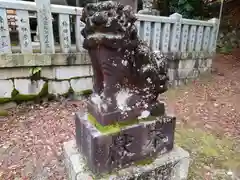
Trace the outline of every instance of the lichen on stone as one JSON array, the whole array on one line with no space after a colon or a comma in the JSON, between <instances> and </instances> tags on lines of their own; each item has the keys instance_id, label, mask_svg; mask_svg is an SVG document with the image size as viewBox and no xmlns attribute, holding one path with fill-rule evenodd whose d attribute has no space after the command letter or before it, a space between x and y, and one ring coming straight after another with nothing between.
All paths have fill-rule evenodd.
<instances>
[{"instance_id":1,"label":"lichen on stone","mask_svg":"<svg viewBox=\"0 0 240 180\"><path fill-rule=\"evenodd\" d=\"M149 157L148 158L140 160L134 163L134 164L138 166L142 166L147 165L153 163L155 159L152 157L153 158Z\"/></svg>"},{"instance_id":2,"label":"lichen on stone","mask_svg":"<svg viewBox=\"0 0 240 180\"><path fill-rule=\"evenodd\" d=\"M0 104L4 104L9 102L13 100L10 98L0 98Z\"/></svg>"},{"instance_id":3,"label":"lichen on stone","mask_svg":"<svg viewBox=\"0 0 240 180\"><path fill-rule=\"evenodd\" d=\"M97 121L91 114L88 114L87 118L90 123L94 126L102 133L107 134L111 134L118 133L122 130L121 129L127 126L130 126L138 123L138 120L137 119L129 120L130 121L117 122L111 125L103 126L99 123Z\"/></svg>"},{"instance_id":4,"label":"lichen on stone","mask_svg":"<svg viewBox=\"0 0 240 180\"><path fill-rule=\"evenodd\" d=\"M88 114L87 118L90 123L98 129L101 133L110 134L118 133L120 132L120 128L119 128L118 124L109 125L107 126L103 126L99 123L96 120L91 114Z\"/></svg>"},{"instance_id":5,"label":"lichen on stone","mask_svg":"<svg viewBox=\"0 0 240 180\"><path fill-rule=\"evenodd\" d=\"M92 92L92 89L88 89L84 90L80 92L74 92L79 94L82 95L88 95L92 94L93 90Z\"/></svg>"}]
</instances>

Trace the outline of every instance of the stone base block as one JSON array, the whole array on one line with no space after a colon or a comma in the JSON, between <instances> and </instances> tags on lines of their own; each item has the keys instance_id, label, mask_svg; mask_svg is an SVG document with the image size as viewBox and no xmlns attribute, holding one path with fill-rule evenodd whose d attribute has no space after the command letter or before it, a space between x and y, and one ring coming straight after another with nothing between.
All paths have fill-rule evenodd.
<instances>
[{"instance_id":1,"label":"stone base block","mask_svg":"<svg viewBox=\"0 0 240 180\"><path fill-rule=\"evenodd\" d=\"M164 116L154 117L137 122L132 123L134 124L110 126L105 133L98 125L93 125L91 118L87 113L76 113L75 123L76 127L76 140L77 146L80 151L84 157L89 168L93 173L98 174L114 171L112 170L116 169L121 168L129 166L137 161L153 159L159 154L163 154L168 152L172 150L174 142L174 135L176 120L176 118L171 116Z\"/></svg>"},{"instance_id":2,"label":"stone base block","mask_svg":"<svg viewBox=\"0 0 240 180\"><path fill-rule=\"evenodd\" d=\"M138 162L126 168L118 170L109 174L104 174L100 176L94 175L88 168L82 155L78 151L75 143L75 139L64 143L64 154L65 164L69 180L91 180L95 179L102 180L185 180L187 179L189 164L190 160L188 152L177 146L174 147L173 150L163 155L158 156L154 161L148 162Z\"/></svg>"}]
</instances>

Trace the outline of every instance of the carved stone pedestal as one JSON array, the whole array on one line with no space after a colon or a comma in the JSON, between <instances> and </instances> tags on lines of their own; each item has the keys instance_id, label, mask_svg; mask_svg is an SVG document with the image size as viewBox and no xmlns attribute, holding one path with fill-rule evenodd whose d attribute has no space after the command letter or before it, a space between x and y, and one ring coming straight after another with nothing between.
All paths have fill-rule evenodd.
<instances>
[{"instance_id":1,"label":"carved stone pedestal","mask_svg":"<svg viewBox=\"0 0 240 180\"><path fill-rule=\"evenodd\" d=\"M150 117L141 121L137 120L134 120L124 124L116 124L108 126L102 126L90 115L82 113L77 113L75 121L76 127L76 140L79 151L85 157L87 165L93 173L98 174L112 171L117 168L125 167L135 163L138 161L144 161L154 159L158 155L163 154L172 150L174 141L174 134L176 121L175 117L168 116Z\"/></svg>"},{"instance_id":2,"label":"carved stone pedestal","mask_svg":"<svg viewBox=\"0 0 240 180\"><path fill-rule=\"evenodd\" d=\"M64 143L64 153L65 163L69 180L94 180L92 179L104 180L160 180L158 179L165 180L186 180L188 172L190 158L189 157L189 153L176 145L173 150L163 155L158 156L157 158L152 161L140 161L128 167L111 173L98 176L95 175L89 170L85 160L81 153L78 152L75 142L75 140L71 140L71 141Z\"/></svg>"}]
</instances>

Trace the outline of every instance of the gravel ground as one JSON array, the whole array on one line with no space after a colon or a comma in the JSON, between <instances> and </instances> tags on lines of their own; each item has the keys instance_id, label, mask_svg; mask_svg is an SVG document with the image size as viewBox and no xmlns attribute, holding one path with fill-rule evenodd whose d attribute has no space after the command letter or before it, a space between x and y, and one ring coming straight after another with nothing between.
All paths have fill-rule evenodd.
<instances>
[{"instance_id":1,"label":"gravel ground","mask_svg":"<svg viewBox=\"0 0 240 180\"><path fill-rule=\"evenodd\" d=\"M213 66L213 72L211 76L208 75L187 85L188 86L181 87L177 90L169 90L166 94L166 98L169 105L171 109L174 109L176 115L179 121L185 124L195 127L203 127L203 128L220 134L224 133L225 135L240 138L240 58L240 54L234 52L233 55L220 55L215 58Z\"/></svg>"},{"instance_id":2,"label":"gravel ground","mask_svg":"<svg viewBox=\"0 0 240 180\"><path fill-rule=\"evenodd\" d=\"M59 180L66 179L63 163L62 150L62 143L73 138L75 133L73 117L75 112L83 108L83 102L67 102L54 102L44 103L40 105L21 105L11 111L11 115L8 118L7 122L0 124L1 129L0 130L1 134L0 141L0 179L9 180L14 179L33 179L35 180L43 178L48 179L55 179Z\"/></svg>"}]
</instances>

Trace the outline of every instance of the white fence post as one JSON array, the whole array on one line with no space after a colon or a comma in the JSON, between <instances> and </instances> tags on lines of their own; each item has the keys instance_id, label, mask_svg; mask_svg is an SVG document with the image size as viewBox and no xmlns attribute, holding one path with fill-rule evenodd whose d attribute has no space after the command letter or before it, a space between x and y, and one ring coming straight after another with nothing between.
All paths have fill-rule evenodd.
<instances>
[{"instance_id":1,"label":"white fence post","mask_svg":"<svg viewBox=\"0 0 240 180\"><path fill-rule=\"evenodd\" d=\"M59 32L60 42L61 52L65 53L69 53L71 50L71 43L70 26L70 22L69 15L67 14L59 14Z\"/></svg>"},{"instance_id":2,"label":"white fence post","mask_svg":"<svg viewBox=\"0 0 240 180\"><path fill-rule=\"evenodd\" d=\"M140 36L140 27L141 29L140 25L140 21L138 19L135 23L136 29L137 27L138 36Z\"/></svg>"},{"instance_id":3,"label":"white fence post","mask_svg":"<svg viewBox=\"0 0 240 180\"><path fill-rule=\"evenodd\" d=\"M199 51L197 52L201 51L202 47L203 37L203 26L199 26L197 30L196 38L195 51Z\"/></svg>"},{"instance_id":4,"label":"white fence post","mask_svg":"<svg viewBox=\"0 0 240 180\"><path fill-rule=\"evenodd\" d=\"M189 30L189 25L185 25L187 24L183 25L181 33L181 37L180 42L181 42L180 45L180 51L182 52L186 52L187 50L188 35L189 31L188 28Z\"/></svg>"},{"instance_id":5,"label":"white fence post","mask_svg":"<svg viewBox=\"0 0 240 180\"><path fill-rule=\"evenodd\" d=\"M11 47L10 36L9 32L7 16L6 9L0 7L0 54L9 53L11 53Z\"/></svg>"},{"instance_id":6,"label":"white fence post","mask_svg":"<svg viewBox=\"0 0 240 180\"><path fill-rule=\"evenodd\" d=\"M76 15L75 30L76 46L77 52L81 52L83 49L82 45L83 43L84 38L83 37L81 34L81 32L85 25L80 19L81 19L81 15L82 11L79 11L77 8Z\"/></svg>"},{"instance_id":7,"label":"white fence post","mask_svg":"<svg viewBox=\"0 0 240 180\"><path fill-rule=\"evenodd\" d=\"M53 32L52 17L51 11L50 0L35 0L37 9L37 20L39 33L39 37L41 50L42 53L55 53L54 40Z\"/></svg>"},{"instance_id":8,"label":"white fence post","mask_svg":"<svg viewBox=\"0 0 240 180\"><path fill-rule=\"evenodd\" d=\"M161 23L154 23L153 35L153 39L152 46L154 51L159 51L160 47L160 43L161 31Z\"/></svg>"},{"instance_id":9,"label":"white fence post","mask_svg":"<svg viewBox=\"0 0 240 180\"><path fill-rule=\"evenodd\" d=\"M190 30L188 40L188 52L194 51L195 42L196 36L196 26L194 25L193 24L190 28Z\"/></svg>"},{"instance_id":10,"label":"white fence post","mask_svg":"<svg viewBox=\"0 0 240 180\"><path fill-rule=\"evenodd\" d=\"M145 21L144 20L143 33L143 39L150 47L151 41L151 22Z\"/></svg>"},{"instance_id":11,"label":"white fence post","mask_svg":"<svg viewBox=\"0 0 240 180\"><path fill-rule=\"evenodd\" d=\"M210 27L206 27L204 30L203 39L203 51L207 51L209 46L210 32Z\"/></svg>"},{"instance_id":12,"label":"white fence post","mask_svg":"<svg viewBox=\"0 0 240 180\"><path fill-rule=\"evenodd\" d=\"M16 10L16 14L18 18L17 22L18 26L18 31L19 39L20 43L21 53L32 53L32 44L30 28L29 19L29 15L28 11L20 10Z\"/></svg>"},{"instance_id":13,"label":"white fence post","mask_svg":"<svg viewBox=\"0 0 240 180\"><path fill-rule=\"evenodd\" d=\"M218 34L218 26L219 20L216 18L214 18L210 20L207 22L212 22L214 24L212 30L211 28L210 36L209 51L210 53L214 53L216 50L216 46Z\"/></svg>"},{"instance_id":14,"label":"white fence post","mask_svg":"<svg viewBox=\"0 0 240 180\"><path fill-rule=\"evenodd\" d=\"M177 13L173 13L175 14L170 15L170 18L177 20L176 21L173 25L171 37L171 41L170 48L171 52L178 52L179 50L180 39L181 31L181 23L182 15Z\"/></svg>"},{"instance_id":15,"label":"white fence post","mask_svg":"<svg viewBox=\"0 0 240 180\"><path fill-rule=\"evenodd\" d=\"M163 24L163 29L161 39L162 39L161 44L161 49L163 53L165 53L169 51L168 49L169 49L170 32L170 23L167 23Z\"/></svg>"}]
</instances>

